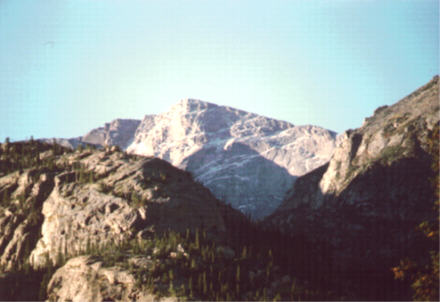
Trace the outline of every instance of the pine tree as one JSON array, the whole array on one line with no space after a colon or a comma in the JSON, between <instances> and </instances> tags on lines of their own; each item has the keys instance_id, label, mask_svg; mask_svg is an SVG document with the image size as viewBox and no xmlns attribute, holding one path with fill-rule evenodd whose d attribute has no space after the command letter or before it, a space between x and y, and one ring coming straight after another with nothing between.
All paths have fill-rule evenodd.
<instances>
[{"instance_id":1,"label":"pine tree","mask_svg":"<svg viewBox=\"0 0 440 302\"><path fill-rule=\"evenodd\" d=\"M89 183L94 183L95 179L94 181L94 175L92 171L88 172L90 173L89 176Z\"/></svg>"},{"instance_id":2,"label":"pine tree","mask_svg":"<svg viewBox=\"0 0 440 302\"><path fill-rule=\"evenodd\" d=\"M202 278L203 286L203 294L206 295L208 291L207 279L206 272L207 271L203 272Z\"/></svg>"},{"instance_id":3,"label":"pine tree","mask_svg":"<svg viewBox=\"0 0 440 302\"><path fill-rule=\"evenodd\" d=\"M6 189L3 191L2 204L3 206L7 206L9 203L9 199L7 190Z\"/></svg>"},{"instance_id":4,"label":"pine tree","mask_svg":"<svg viewBox=\"0 0 440 302\"><path fill-rule=\"evenodd\" d=\"M199 229L196 229L195 238L195 247L197 251L200 247L199 233Z\"/></svg>"},{"instance_id":5,"label":"pine tree","mask_svg":"<svg viewBox=\"0 0 440 302\"><path fill-rule=\"evenodd\" d=\"M244 246L242 251L241 258L242 259L246 259L247 257L247 250L246 246Z\"/></svg>"},{"instance_id":6,"label":"pine tree","mask_svg":"<svg viewBox=\"0 0 440 302\"><path fill-rule=\"evenodd\" d=\"M79 183L85 183L85 171L83 170L85 170L82 166L79 171Z\"/></svg>"},{"instance_id":7,"label":"pine tree","mask_svg":"<svg viewBox=\"0 0 440 302\"><path fill-rule=\"evenodd\" d=\"M193 281L192 276L190 276L188 282L188 287L190 294L189 292L189 296L192 300L193 296Z\"/></svg>"},{"instance_id":8,"label":"pine tree","mask_svg":"<svg viewBox=\"0 0 440 302\"><path fill-rule=\"evenodd\" d=\"M292 300L293 301L295 297L294 294L295 296L296 286L296 282L297 281L293 280L290 290L290 300Z\"/></svg>"},{"instance_id":9,"label":"pine tree","mask_svg":"<svg viewBox=\"0 0 440 302\"><path fill-rule=\"evenodd\" d=\"M411 281L411 286L414 292L413 296L414 300L419 300L434 301L439 299L439 274L440 255L438 247L439 245L439 232L440 218L439 214L440 200L440 193L439 153L440 127L438 123L428 135L428 150L432 157L432 164L433 176L431 181L435 195L433 203L433 209L437 216L435 221L422 221L419 225L418 230L422 232L425 236L427 241L431 241L436 248L435 250L425 251L424 259L405 259L401 260L400 265L392 268L395 279L405 280L406 279Z\"/></svg>"},{"instance_id":10,"label":"pine tree","mask_svg":"<svg viewBox=\"0 0 440 302\"><path fill-rule=\"evenodd\" d=\"M238 265L236 271L236 279L235 277L236 285L236 294L238 295L240 291L240 265Z\"/></svg>"},{"instance_id":11,"label":"pine tree","mask_svg":"<svg viewBox=\"0 0 440 302\"><path fill-rule=\"evenodd\" d=\"M131 194L130 201L131 199L132 204L136 207L140 205L140 201L139 197L136 192L133 191Z\"/></svg>"}]
</instances>

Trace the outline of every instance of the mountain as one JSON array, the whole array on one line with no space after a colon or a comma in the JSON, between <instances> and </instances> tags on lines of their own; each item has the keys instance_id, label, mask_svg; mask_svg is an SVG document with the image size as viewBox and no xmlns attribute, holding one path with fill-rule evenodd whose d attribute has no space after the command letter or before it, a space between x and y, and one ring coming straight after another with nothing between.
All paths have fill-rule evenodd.
<instances>
[{"instance_id":1,"label":"mountain","mask_svg":"<svg viewBox=\"0 0 440 302\"><path fill-rule=\"evenodd\" d=\"M278 209L263 221L257 223L219 200L187 171L182 170L157 157L130 154L115 145L97 149L95 145L82 143L83 138L56 141L69 143L80 142L76 150L53 143L30 141L0 144L0 300L99 301L158 301L201 300L205 301L276 300L409 300L412 289L416 291L415 299L438 300L438 235L439 137L440 127L439 80L436 76L432 81L394 105L381 107L360 128L348 131L338 138L338 145L329 162L299 177ZM243 154L242 162L250 158L249 149L264 146L270 137L274 142L299 131L296 141L253 155L278 154L280 148L298 149L304 140L317 148L318 143L311 126L298 127L229 108L198 101L184 100L165 115L148 116L137 126L131 146L163 151L161 156L186 167L208 167L221 150L228 151L224 157L225 164ZM104 134L98 144L119 136ZM202 122L211 114L216 124ZM110 126L94 133L111 133ZM172 141L179 147L173 154ZM250 171L258 176L258 167ZM266 173L273 173L269 164ZM253 165L263 165L260 160ZM223 111L230 111L230 118Z\"/></svg>"},{"instance_id":2,"label":"mountain","mask_svg":"<svg viewBox=\"0 0 440 302\"><path fill-rule=\"evenodd\" d=\"M225 201L241 211L257 219L263 218L273 212L279 205L296 178L328 162L336 145L336 133L316 126L295 126L290 123L269 118L229 107L214 104L194 99L184 99L171 107L169 111L158 115L146 115L143 120L117 119L91 131L82 137L70 139L47 139L42 141L55 142L67 147L75 148L79 145L111 146L116 145L132 154L158 157L167 161L173 165L192 173L196 179L210 189L216 197Z\"/></svg>"},{"instance_id":3,"label":"mountain","mask_svg":"<svg viewBox=\"0 0 440 302\"><path fill-rule=\"evenodd\" d=\"M438 225L438 214L433 208L438 184L433 183L438 165L439 99L439 79L437 75L433 80L392 106L384 106L377 109L372 117L367 118L361 128L345 132L329 163L318 168L297 179L294 185L279 208L263 222L269 227L273 227L287 233L298 233L307 232L317 240L329 241L333 259L332 278L343 278L361 294L362 300L374 296L384 299L403 299L405 290L392 282L391 268L399 265L400 260L407 258L418 258L429 247L430 243L425 242L417 228L422 221L430 222ZM438 252L438 246L430 247Z\"/></svg>"},{"instance_id":4,"label":"mountain","mask_svg":"<svg viewBox=\"0 0 440 302\"><path fill-rule=\"evenodd\" d=\"M55 261L57 253L61 250L68 255L85 248L87 242L98 242L102 244L110 240L122 240L169 230L180 230L203 228L220 237L226 230L223 216L230 210L216 199L207 189L194 181L189 173L179 170L165 161L155 158L129 156L117 150L86 150L74 152L68 152L60 147L43 144L23 143L3 146L0 180L0 192L4 208L0 212L0 223L2 230L0 237L0 264L7 268L15 267L21 254L31 251L29 260L37 266L45 262L47 257ZM36 157L15 161L6 161L6 156L12 152ZM32 231L40 227L42 236L36 241ZM30 168L24 169L28 164L33 163Z\"/></svg>"},{"instance_id":5,"label":"mountain","mask_svg":"<svg viewBox=\"0 0 440 302\"><path fill-rule=\"evenodd\" d=\"M168 161L177 167L187 170L212 191L214 195L255 218L261 218L271 213L280 203L286 192L296 178L328 161L334 149L336 133L314 126L295 126L287 122L272 119L232 108L192 99L184 99L164 114L145 116L135 133L133 142L126 148L129 153L159 157Z\"/></svg>"},{"instance_id":6,"label":"mountain","mask_svg":"<svg viewBox=\"0 0 440 302\"><path fill-rule=\"evenodd\" d=\"M115 119L109 123L105 123L104 127L100 127L92 130L83 136L74 138L66 139L62 138L40 139L40 141L48 143L56 143L65 147L74 149L81 145L93 145L102 147L116 145L124 149L132 142L136 130L140 123L140 120L130 119Z\"/></svg>"},{"instance_id":7,"label":"mountain","mask_svg":"<svg viewBox=\"0 0 440 302\"><path fill-rule=\"evenodd\" d=\"M88 133L82 137L82 142L89 144L105 146L107 145L109 146L116 145L124 149L128 147L132 141L134 137L135 132L140 123L140 120L130 119L116 119L109 123L107 123L102 127L97 128L92 130Z\"/></svg>"},{"instance_id":8,"label":"mountain","mask_svg":"<svg viewBox=\"0 0 440 302\"><path fill-rule=\"evenodd\" d=\"M162 159L127 154L115 146L98 149L91 145L73 150L57 144L50 144L39 141L0 144L0 300L99 301L141 301L216 300L319 299L330 297L327 293L307 284L306 278L313 278L308 263L318 260L313 251L305 254L283 246L287 242L295 242L300 251L312 246L305 239L284 237L278 233L267 233L245 217L242 213L216 199L207 188L194 180L190 173L179 169ZM288 267L284 265L285 261L292 264Z\"/></svg>"}]
</instances>

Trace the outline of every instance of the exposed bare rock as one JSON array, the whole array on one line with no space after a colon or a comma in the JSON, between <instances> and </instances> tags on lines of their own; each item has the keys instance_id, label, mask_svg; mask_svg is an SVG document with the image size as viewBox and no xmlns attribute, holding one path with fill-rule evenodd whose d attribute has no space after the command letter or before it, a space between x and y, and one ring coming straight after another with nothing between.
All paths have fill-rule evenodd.
<instances>
[{"instance_id":1,"label":"exposed bare rock","mask_svg":"<svg viewBox=\"0 0 440 302\"><path fill-rule=\"evenodd\" d=\"M327 162L332 154L335 145L336 133L314 126L295 126L287 122L275 120L229 107L221 106L193 99L184 99L165 113L155 116L147 115L137 129L133 143L126 149L131 153L154 156L164 159L176 166L189 171L218 197L229 203L234 207L257 218L261 218L271 213L280 203L286 192L291 186L296 178Z\"/></svg>"},{"instance_id":2,"label":"exposed bare rock","mask_svg":"<svg viewBox=\"0 0 440 302\"><path fill-rule=\"evenodd\" d=\"M104 244L109 241L121 241L128 238L134 238L138 233L147 230L161 232L170 229L178 231L203 227L218 232L224 232L225 228L218 201L202 186L193 182L189 174L179 170L164 161L153 158L131 158L119 152L94 151L69 154L59 159L58 163L67 162L82 168L85 172L64 172L55 176L55 186L41 209L45 219L42 228L42 235L31 255L31 261L37 266L45 264L47 254L55 262L58 252L73 254L85 249L88 242Z\"/></svg>"},{"instance_id":3,"label":"exposed bare rock","mask_svg":"<svg viewBox=\"0 0 440 302\"><path fill-rule=\"evenodd\" d=\"M81 256L69 260L65 265L56 271L48 285L49 301L97 302L106 301L141 301L145 302L152 301L166 301L168 302L177 301L177 298L172 297L160 298L149 292L144 288L140 288L136 283L135 277L128 271L119 266L108 267L104 267L102 262L89 256Z\"/></svg>"},{"instance_id":4,"label":"exposed bare rock","mask_svg":"<svg viewBox=\"0 0 440 302\"><path fill-rule=\"evenodd\" d=\"M336 133L316 126L295 126L290 123L273 119L225 106L221 106L195 99L183 99L167 112L157 115L146 115L142 121L137 120L117 119L91 131L82 137L70 139L47 139L41 141L56 142L70 148L88 144L101 147L115 145L133 154L158 157L167 161L173 165L192 173L194 177L212 191L214 195L230 204L235 208L256 218L262 218L273 212L280 203L296 178L328 162L336 144Z\"/></svg>"},{"instance_id":5,"label":"exposed bare rock","mask_svg":"<svg viewBox=\"0 0 440 302\"><path fill-rule=\"evenodd\" d=\"M332 194L337 195L345 189L352 179L361 173L375 161L382 160L389 164L403 158L411 157L417 152L427 149L427 137L429 133L439 121L439 109L438 76L429 83L393 106L378 109L372 117L367 118L361 128L344 133L344 138L332 157L329 166L320 183L320 188L324 194Z\"/></svg>"},{"instance_id":6,"label":"exposed bare rock","mask_svg":"<svg viewBox=\"0 0 440 302\"><path fill-rule=\"evenodd\" d=\"M406 257L410 257L422 248L419 234L416 230L417 226L423 220L431 221L438 215L432 209L435 198L435 190L430 180L435 176L431 166L439 164L434 162L435 155L432 146L439 142L432 139L439 130L439 80L438 76L427 84L394 105L378 108L372 117L367 118L362 127L345 132L329 163L299 178L279 209L264 222L289 233L305 233L319 240L329 241L334 249L335 269L345 271L375 271L378 276L390 274L388 268L398 265L400 260Z\"/></svg>"},{"instance_id":7,"label":"exposed bare rock","mask_svg":"<svg viewBox=\"0 0 440 302\"><path fill-rule=\"evenodd\" d=\"M189 173L178 169L165 161L156 158L127 155L113 147L103 150L82 149L74 152L61 149L42 157L32 157L35 162L31 168L20 169L0 177L0 264L7 270L19 266L28 260L36 267L45 266L48 259L56 263L58 254L75 255L91 244L106 244L111 241L118 242L132 238L144 238L156 233L162 233L168 230L182 232L188 229L204 228L213 235L221 238L226 229L224 216L235 217L231 210L217 200L205 187L194 181ZM43 148L55 148L42 142L28 143L31 149L34 144L44 151L33 150L38 154L51 151ZM12 163L5 163L5 167L15 167ZM27 145L20 142L14 148ZM21 165L27 163L26 158Z\"/></svg>"},{"instance_id":8,"label":"exposed bare rock","mask_svg":"<svg viewBox=\"0 0 440 302\"><path fill-rule=\"evenodd\" d=\"M20 175L13 173L1 178L0 192L4 197L3 204L0 208L0 264L6 270L11 270L24 262L38 238L38 230L41 225L43 218L41 214L38 210L50 191L53 185L51 178L46 174L35 175L37 171L30 170Z\"/></svg>"},{"instance_id":9,"label":"exposed bare rock","mask_svg":"<svg viewBox=\"0 0 440 302\"><path fill-rule=\"evenodd\" d=\"M91 144L104 146L117 145L125 149L132 141L134 137L134 134L140 122L139 120L129 119L117 119L113 121L104 125L104 127L100 127L92 130L88 133L82 137L82 142Z\"/></svg>"},{"instance_id":10,"label":"exposed bare rock","mask_svg":"<svg viewBox=\"0 0 440 302\"><path fill-rule=\"evenodd\" d=\"M359 178L378 172L379 167L389 170L402 164L411 165L409 161L418 161L420 166L415 165L415 170L400 171L413 179L418 172L425 177L429 177L429 173L425 174L418 170L426 168L426 161L429 169L429 152L428 139L430 134L439 121L439 105L438 77L435 77L432 81L415 92L392 106L387 106L377 109L372 117L368 117L360 129L346 131L341 137L340 142L328 164L300 178L294 186L293 191L283 203L279 210L295 208L303 204L317 208L325 205L325 203L343 196L346 203L353 204L360 203L376 197L378 193L383 194L382 198L393 199L397 198L397 191L408 193L416 197L418 193L411 193L409 187L415 185L420 182L405 182L404 175L391 175L387 178L383 175L371 175L370 178L383 179L385 183L375 182L368 184L364 182L359 182ZM390 187L382 188L386 184Z\"/></svg>"},{"instance_id":11,"label":"exposed bare rock","mask_svg":"<svg viewBox=\"0 0 440 302\"><path fill-rule=\"evenodd\" d=\"M39 139L39 141L53 144L56 143L64 147L74 149L79 146L90 145L100 147L116 145L125 149L133 140L135 132L140 123L140 120L130 119L115 119L109 123L105 123L105 125L92 130L83 136L68 139L64 138L45 138Z\"/></svg>"},{"instance_id":12,"label":"exposed bare rock","mask_svg":"<svg viewBox=\"0 0 440 302\"><path fill-rule=\"evenodd\" d=\"M139 285L139 274L145 277L159 267L163 258L168 266L185 259L190 265L190 247L200 253L199 243L193 245L189 243L190 236L213 242L224 242L232 236L229 228L239 226L246 221L244 215L219 201L201 184L193 180L191 174L175 167L162 159L125 154L115 146L102 149L84 148L75 151L38 141L14 143L0 150L0 254L0 281L12 287L10 291L0 290L0 297L12 298L28 284L33 292L19 295L23 298L45 297L47 282L51 279L47 292L50 300L113 301L176 301L173 297L165 298L169 285L155 279L154 284L161 292L161 298ZM26 284L18 286L16 281L24 276ZM160 239L171 233L168 245ZM115 254L119 255L115 263L108 262ZM53 266L62 266L53 277ZM153 256L156 265L149 269ZM138 269L134 277L132 267ZM181 243L174 242L179 235ZM79 256L88 254L96 257ZM63 261L70 258L66 265Z\"/></svg>"}]
</instances>

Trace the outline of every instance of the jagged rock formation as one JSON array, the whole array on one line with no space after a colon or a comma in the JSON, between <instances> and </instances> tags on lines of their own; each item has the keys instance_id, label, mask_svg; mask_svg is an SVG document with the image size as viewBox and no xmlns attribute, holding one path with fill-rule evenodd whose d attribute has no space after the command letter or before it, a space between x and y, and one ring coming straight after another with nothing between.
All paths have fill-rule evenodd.
<instances>
[{"instance_id":1,"label":"jagged rock formation","mask_svg":"<svg viewBox=\"0 0 440 302\"><path fill-rule=\"evenodd\" d=\"M282 205L264 224L285 231L289 236L266 230L245 219L243 215L220 202L201 184L193 180L190 173L178 169L162 159L127 154L115 146L95 150L91 145L74 151L60 146L34 141L0 145L0 282L0 297L12 298L24 288L31 288L51 300L122 301L133 299L146 301L177 297L199 300L253 300L284 299L337 300L400 299L408 297L401 287L389 282L390 268L403 258L419 251L425 244L414 230L418 222L436 217L431 210L435 190L429 181L432 177L433 133L439 131L438 77L394 106L379 109L359 129L346 132L330 162L300 177ZM198 101L185 100L165 115L146 117L139 126L132 146L146 148L145 141L152 142L154 154L221 183L224 165L251 184L252 176L266 177L267 185L275 186L270 177L280 182L301 170L301 165L291 169L275 167L294 162L284 152L290 150L308 159L310 165L317 164L334 144L334 134L311 126L298 127L232 109ZM235 180L228 180L226 191L238 192ZM308 154L302 146L310 150L327 145L326 150ZM262 184L251 187L258 194L264 194ZM201 228L207 232L183 232ZM264 204L249 198L262 209ZM55 269L51 262L62 266ZM303 164L305 170L311 167Z\"/></svg>"},{"instance_id":2,"label":"jagged rock formation","mask_svg":"<svg viewBox=\"0 0 440 302\"><path fill-rule=\"evenodd\" d=\"M58 253L73 254L85 248L88 242L104 244L109 241L120 241L138 237L146 237L150 234L169 230L183 231L187 229L204 228L220 236L226 230L223 215L232 211L218 201L206 188L192 180L191 175L174 167L168 163L156 158L129 156L116 150L88 150L72 152L61 150L58 155L50 150L37 151L47 145L39 143L36 149L36 161L45 160L29 168L0 176L0 194L3 198L0 214L0 262L7 270L16 266L30 255L30 260L36 266L44 265L48 257L55 262ZM41 227L41 237L38 239L38 231Z\"/></svg>"},{"instance_id":3,"label":"jagged rock formation","mask_svg":"<svg viewBox=\"0 0 440 302\"><path fill-rule=\"evenodd\" d=\"M109 123L107 123L102 127L97 128L92 130L88 133L82 137L82 142L94 145L109 146L116 145L124 149L126 149L131 143L134 137L135 132L140 123L140 120L130 119L116 119Z\"/></svg>"},{"instance_id":4,"label":"jagged rock formation","mask_svg":"<svg viewBox=\"0 0 440 302\"><path fill-rule=\"evenodd\" d=\"M436 214L432 209L435 189L429 180L433 178L433 156L431 147L433 134L439 130L439 81L438 76L427 84L394 105L381 107L377 109L372 117L366 119L361 128L345 132L329 163L299 178L279 209L265 221L266 225L278 228L286 232L306 232L316 238L330 241L334 250L335 269L343 272L356 271L366 275L375 273L377 278L384 278L384 274L391 274L390 267L398 265L400 259L423 250L415 228L421 221L434 219ZM366 287L365 292L372 291L371 287Z\"/></svg>"},{"instance_id":5,"label":"jagged rock formation","mask_svg":"<svg viewBox=\"0 0 440 302\"><path fill-rule=\"evenodd\" d=\"M90 147L74 151L55 145L34 141L0 145L0 283L12 285L11 291L0 290L0 297L16 298L17 280L24 277L32 290L31 297L35 298L40 290L45 297L46 288L39 285L50 280L47 292L49 300L101 301L108 300L123 301L133 298L140 301L176 300L172 297L156 296L152 291L155 287L145 288L139 285L139 276L133 273L133 269L147 275L151 269L142 265L151 263L151 255L155 255L156 251L164 251L170 259L189 256L179 244L175 252L169 253L168 248L174 241L157 246L153 238L160 238L171 231L179 233L204 229L203 238L209 240L209 248L215 242L222 242L232 235L230 228L246 221L244 215L219 201L201 184L193 180L190 173L177 169L167 162L157 158L128 155L114 147L97 150ZM97 255L98 251L107 253L105 266L101 267L100 258L85 256L73 258L56 272L51 271L52 264L61 265L65 259L82 255ZM123 250L128 241L136 247ZM108 257L113 258L119 255L113 264L108 264ZM149 243L150 250L143 252L142 247ZM154 261L161 264L162 255ZM29 296L19 294L24 300ZM154 265L152 269L162 266Z\"/></svg>"},{"instance_id":6,"label":"jagged rock formation","mask_svg":"<svg viewBox=\"0 0 440 302\"><path fill-rule=\"evenodd\" d=\"M147 115L136 130L134 141L126 150L130 153L153 156L164 159L176 166L189 171L218 197L229 203L234 207L257 218L265 217L278 206L288 188L290 188L295 178L319 166L328 161L333 151L336 135L335 133L316 126L298 126L228 107L221 106L193 99L185 99L171 108L169 112L158 115Z\"/></svg>"},{"instance_id":7,"label":"jagged rock formation","mask_svg":"<svg viewBox=\"0 0 440 302\"><path fill-rule=\"evenodd\" d=\"M305 290L303 281L297 281L293 272L303 271L304 254L281 248L287 240L277 240L279 234L264 234L240 212L220 202L201 184L193 180L190 173L178 169L162 159L127 154L118 150L115 146L97 150L90 146L74 151L56 144L52 145L38 141L0 144L0 285L0 299L67 301L121 301L132 300L147 301L187 299L208 300L310 299L320 297L316 291ZM285 259L294 265L290 268L279 265ZM309 246L305 240L298 240L302 247Z\"/></svg>"},{"instance_id":8,"label":"jagged rock formation","mask_svg":"<svg viewBox=\"0 0 440 302\"><path fill-rule=\"evenodd\" d=\"M147 301L187 299L204 300L244 300L316 297L314 292L304 290L302 284L291 276L292 269L281 268L275 255L282 253L281 249L271 250L276 243L271 236L262 236L258 228L241 213L217 200L204 186L193 180L190 173L178 169L162 159L127 154L114 147L97 150L90 147L74 151L60 146L34 141L0 145L0 291L0 299L67 301L121 301L132 300ZM303 259L287 251L285 257L298 259L301 264Z\"/></svg>"},{"instance_id":9,"label":"jagged rock formation","mask_svg":"<svg viewBox=\"0 0 440 302\"><path fill-rule=\"evenodd\" d=\"M161 158L180 168L191 172L195 178L211 190L216 197L225 201L237 209L258 219L264 217L273 212L280 203L296 178L327 162L335 149L336 133L316 126L295 126L290 123L269 118L229 107L221 106L195 99L184 99L175 105L167 112L157 115L146 115L142 121L118 119L91 131L83 137L68 139L47 139L42 141L55 142L66 147L75 148L79 145L111 146L116 145L130 153Z\"/></svg>"},{"instance_id":10,"label":"jagged rock formation","mask_svg":"<svg viewBox=\"0 0 440 302\"><path fill-rule=\"evenodd\" d=\"M99 127L92 130L83 136L69 139L62 138L40 139L40 141L48 143L56 143L67 148L76 148L80 145L84 146L91 145L100 147L111 146L115 145L125 149L130 145L133 140L135 132L140 123L140 120L130 119L115 119L109 123L105 123L104 127Z\"/></svg>"},{"instance_id":11,"label":"jagged rock formation","mask_svg":"<svg viewBox=\"0 0 440 302\"><path fill-rule=\"evenodd\" d=\"M104 267L102 262L95 258L88 256L80 256L70 260L54 274L48 286L49 297L48 301L79 301L141 301L145 302L150 301L162 301L170 302L179 300L175 297L169 297L161 298L142 288L136 284L136 280L132 273L127 270L117 266L109 267ZM151 265L151 261L143 258L139 259L134 258L130 260L133 265L142 266Z\"/></svg>"}]
</instances>

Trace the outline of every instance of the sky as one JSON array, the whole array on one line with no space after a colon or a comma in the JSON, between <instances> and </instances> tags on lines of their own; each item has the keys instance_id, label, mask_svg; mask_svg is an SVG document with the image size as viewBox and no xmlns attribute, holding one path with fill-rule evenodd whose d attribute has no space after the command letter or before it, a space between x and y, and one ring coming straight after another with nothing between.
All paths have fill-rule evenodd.
<instances>
[{"instance_id":1,"label":"sky","mask_svg":"<svg viewBox=\"0 0 440 302\"><path fill-rule=\"evenodd\" d=\"M8 136L12 141L31 138L77 137L116 118L131 118L142 119L144 115L165 112L181 99L188 97L237 108L300 125L311 124L340 132L361 126L365 117L371 116L377 107L396 102L427 82L439 72L439 0L383 1L362 0L308 1L229 1L225 0L177 1L78 0L74 1L0 0L0 143Z\"/></svg>"}]
</instances>

